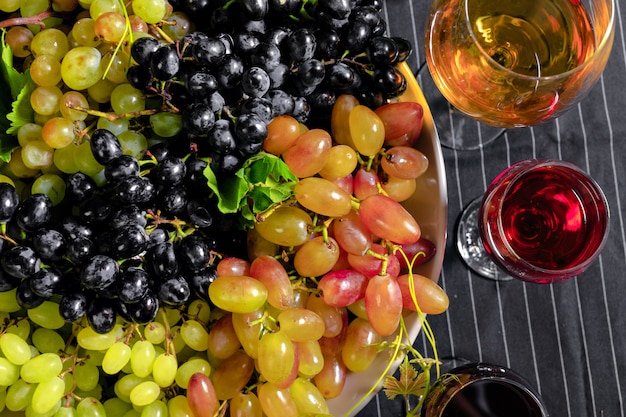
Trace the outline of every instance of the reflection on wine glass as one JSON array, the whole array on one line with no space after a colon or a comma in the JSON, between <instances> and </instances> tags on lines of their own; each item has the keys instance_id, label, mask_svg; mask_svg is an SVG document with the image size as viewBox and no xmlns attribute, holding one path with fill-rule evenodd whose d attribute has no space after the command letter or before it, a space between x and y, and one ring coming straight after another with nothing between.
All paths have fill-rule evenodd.
<instances>
[{"instance_id":1,"label":"reflection on wine glass","mask_svg":"<svg viewBox=\"0 0 626 417\"><path fill-rule=\"evenodd\" d=\"M500 134L503 128L532 126L555 118L579 102L597 81L605 67L612 47L614 35L614 0L547 0L525 1L473 0L433 0L427 22L425 39L426 59L434 83L452 107L449 116L449 130L454 128L454 135L442 133L443 145L465 150L476 145L475 140L481 140L483 145ZM479 131L467 131L473 123L457 116L466 115L480 122L498 128L486 135Z\"/></svg>"},{"instance_id":2,"label":"reflection on wine glass","mask_svg":"<svg viewBox=\"0 0 626 417\"><path fill-rule=\"evenodd\" d=\"M433 384L425 400L421 413L421 417L548 417L548 413L539 394L535 390L524 378L510 369L500 366L483 363L469 363L455 368L444 374Z\"/></svg>"},{"instance_id":3,"label":"reflection on wine glass","mask_svg":"<svg viewBox=\"0 0 626 417\"><path fill-rule=\"evenodd\" d=\"M468 266L483 277L494 279L506 279L512 277L536 283L553 283L579 275L598 257L607 239L609 231L609 209L606 197L596 182L577 166L567 162L556 160L524 160L506 169L493 180L483 197L469 205L462 214L457 228L457 248ZM508 276L498 271L506 271Z\"/></svg>"}]
</instances>

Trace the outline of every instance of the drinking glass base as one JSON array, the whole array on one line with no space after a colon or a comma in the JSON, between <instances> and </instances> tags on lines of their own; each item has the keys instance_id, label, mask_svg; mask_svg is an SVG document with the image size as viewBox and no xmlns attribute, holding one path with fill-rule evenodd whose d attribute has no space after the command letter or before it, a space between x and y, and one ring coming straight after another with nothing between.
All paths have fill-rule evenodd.
<instances>
[{"instance_id":1,"label":"drinking glass base","mask_svg":"<svg viewBox=\"0 0 626 417\"><path fill-rule=\"evenodd\" d=\"M469 268L483 278L499 281L508 281L513 279L494 264L489 257L484 248L480 235L480 231L478 223L478 213L481 203L482 198L476 198L465 207L460 217L457 225L456 242L458 253Z\"/></svg>"}]
</instances>

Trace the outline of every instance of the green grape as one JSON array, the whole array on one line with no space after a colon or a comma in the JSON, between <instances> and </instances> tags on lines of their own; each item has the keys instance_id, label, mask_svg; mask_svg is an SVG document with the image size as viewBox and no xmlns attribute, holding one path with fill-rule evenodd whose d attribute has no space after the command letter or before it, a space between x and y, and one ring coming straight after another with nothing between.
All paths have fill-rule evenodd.
<instances>
[{"instance_id":1,"label":"green grape","mask_svg":"<svg viewBox=\"0 0 626 417\"><path fill-rule=\"evenodd\" d=\"M69 394L73 391L76 386L74 376L75 375L71 372L64 372L70 370L66 368L64 368L63 377L66 389L65 391L65 395ZM72 361L67 361L66 364L69 363L68 367L73 365Z\"/></svg>"},{"instance_id":2,"label":"green grape","mask_svg":"<svg viewBox=\"0 0 626 417\"><path fill-rule=\"evenodd\" d=\"M32 384L27 382L22 379L18 379L13 385L9 386L6 392L6 400L5 398L6 408L12 411L20 411L25 410L28 405L31 404L33 395L38 384Z\"/></svg>"},{"instance_id":3,"label":"green grape","mask_svg":"<svg viewBox=\"0 0 626 417\"><path fill-rule=\"evenodd\" d=\"M310 237L310 230L313 225L312 217L305 211L298 207L285 205L278 208L263 220L256 225L256 230L262 237L271 242L283 246L299 246L306 242Z\"/></svg>"},{"instance_id":4,"label":"green grape","mask_svg":"<svg viewBox=\"0 0 626 417\"><path fill-rule=\"evenodd\" d=\"M91 397L84 398L77 404L76 408L77 414L76 412L77 417L106 417L106 411L102 403L98 399Z\"/></svg>"},{"instance_id":5,"label":"green grape","mask_svg":"<svg viewBox=\"0 0 626 417\"><path fill-rule=\"evenodd\" d=\"M66 184L63 178L55 174L43 174L35 179L31 187L31 191L33 194L38 193L47 195L50 199L53 205L56 205L62 202L64 198L66 189Z\"/></svg>"},{"instance_id":6,"label":"green grape","mask_svg":"<svg viewBox=\"0 0 626 417\"><path fill-rule=\"evenodd\" d=\"M150 380L147 378L142 378L137 376L133 374L127 374L118 379L114 385L114 391L117 396L121 399L127 402L130 402L130 395L133 389L141 383Z\"/></svg>"},{"instance_id":7,"label":"green grape","mask_svg":"<svg viewBox=\"0 0 626 417\"><path fill-rule=\"evenodd\" d=\"M93 176L104 169L104 167L96 161L93 155L88 141L83 141L77 148L74 153L75 162L81 172L82 172L89 176Z\"/></svg>"},{"instance_id":8,"label":"green grape","mask_svg":"<svg viewBox=\"0 0 626 417\"><path fill-rule=\"evenodd\" d=\"M86 353L83 355L87 358L86 359L84 363L88 363L96 366L101 367L104 356L106 349L100 350L94 350L86 349L84 353ZM80 344L79 342L77 348L81 348Z\"/></svg>"},{"instance_id":9,"label":"green grape","mask_svg":"<svg viewBox=\"0 0 626 417\"><path fill-rule=\"evenodd\" d=\"M73 26L71 31L71 35L75 41L79 46L96 47L101 43L100 39L95 33L95 21L90 18L81 18L75 22Z\"/></svg>"},{"instance_id":10,"label":"green grape","mask_svg":"<svg viewBox=\"0 0 626 417\"><path fill-rule=\"evenodd\" d=\"M250 313L260 308L266 303L268 294L266 287L261 282L254 278L247 276L218 276L209 287L209 296L212 302L218 307L226 311L236 313Z\"/></svg>"},{"instance_id":11,"label":"green grape","mask_svg":"<svg viewBox=\"0 0 626 417\"><path fill-rule=\"evenodd\" d=\"M186 320L181 326L181 336L187 345L194 350L199 351L206 351L208 346L208 333L203 324L202 324L196 320L190 319L192 320Z\"/></svg>"},{"instance_id":12,"label":"green grape","mask_svg":"<svg viewBox=\"0 0 626 417\"><path fill-rule=\"evenodd\" d=\"M63 117L52 117L45 122L42 129L42 138L45 143L52 148L56 149L65 147L73 143L75 139L74 125L71 120Z\"/></svg>"},{"instance_id":13,"label":"green grape","mask_svg":"<svg viewBox=\"0 0 626 417\"><path fill-rule=\"evenodd\" d=\"M298 359L298 374L305 377L312 377L318 374L323 369L324 363L324 357L320 347L320 343L316 340L308 340L310 341L299 342L297 343Z\"/></svg>"},{"instance_id":14,"label":"green grape","mask_svg":"<svg viewBox=\"0 0 626 417\"><path fill-rule=\"evenodd\" d=\"M110 12L114 12L123 13L122 6L123 8L123 4L117 0L92 0L90 6L89 11L91 18L95 20L104 13Z\"/></svg>"},{"instance_id":15,"label":"green grape","mask_svg":"<svg viewBox=\"0 0 626 417\"><path fill-rule=\"evenodd\" d=\"M127 31L126 19L122 13L114 12L107 12L102 14L95 19L95 24L94 29L96 34L105 42L116 44L122 41Z\"/></svg>"},{"instance_id":16,"label":"green grape","mask_svg":"<svg viewBox=\"0 0 626 417\"><path fill-rule=\"evenodd\" d=\"M148 147L148 142L145 136L141 133L130 130L127 130L117 135L119 141L122 147L122 150L124 154L139 158Z\"/></svg>"},{"instance_id":17,"label":"green grape","mask_svg":"<svg viewBox=\"0 0 626 417\"><path fill-rule=\"evenodd\" d=\"M38 86L49 87L56 86L61 80L61 66L60 61L51 55L38 55L33 61L30 66L30 74L32 79Z\"/></svg>"},{"instance_id":18,"label":"green grape","mask_svg":"<svg viewBox=\"0 0 626 417\"><path fill-rule=\"evenodd\" d=\"M156 24L165 17L166 11L166 0L133 0L132 3L133 12L147 23L150 24Z\"/></svg>"},{"instance_id":19,"label":"green grape","mask_svg":"<svg viewBox=\"0 0 626 417\"><path fill-rule=\"evenodd\" d=\"M63 350L65 346L65 342L63 338L60 334L53 330L44 328L36 328L33 332L31 338L32 343L36 347L39 352L44 353L57 353L62 350Z\"/></svg>"},{"instance_id":20,"label":"green grape","mask_svg":"<svg viewBox=\"0 0 626 417\"><path fill-rule=\"evenodd\" d=\"M167 404L163 401L154 401L154 402L144 407L141 411L141 417L168 417L168 411Z\"/></svg>"},{"instance_id":21,"label":"green grape","mask_svg":"<svg viewBox=\"0 0 626 417\"><path fill-rule=\"evenodd\" d=\"M162 353L156 357L153 366L152 376L154 380L160 387L164 388L173 384L177 375L178 365L176 356L166 353Z\"/></svg>"},{"instance_id":22,"label":"green grape","mask_svg":"<svg viewBox=\"0 0 626 417\"><path fill-rule=\"evenodd\" d=\"M255 359L258 357L258 353L259 337L261 333L262 327L260 320L264 313L260 308L250 313L243 313L245 314L235 313L232 314L232 322L234 330L245 352L251 357Z\"/></svg>"},{"instance_id":23,"label":"green grape","mask_svg":"<svg viewBox=\"0 0 626 417\"><path fill-rule=\"evenodd\" d=\"M95 84L102 76L103 72L100 65L101 61L101 54L98 49L93 47L81 46L69 50L61 62L61 67L63 82L70 88L74 90L83 90L88 88Z\"/></svg>"},{"instance_id":24,"label":"green grape","mask_svg":"<svg viewBox=\"0 0 626 417\"><path fill-rule=\"evenodd\" d=\"M160 112L150 116L149 121L151 127L155 134L161 137L168 138L173 137L182 131L182 116L179 114L167 112Z\"/></svg>"},{"instance_id":25,"label":"green grape","mask_svg":"<svg viewBox=\"0 0 626 417\"><path fill-rule=\"evenodd\" d=\"M94 363L84 362L76 365L73 372L74 376L75 382L78 388L84 391L90 391L96 388L99 383L99 378L100 376L98 367Z\"/></svg>"},{"instance_id":26,"label":"green grape","mask_svg":"<svg viewBox=\"0 0 626 417\"><path fill-rule=\"evenodd\" d=\"M312 340L318 340L323 336L325 329L325 325L323 319L316 313L304 308L293 308L280 312L277 318L281 330L288 335L291 340L298 342Z\"/></svg>"},{"instance_id":27,"label":"green grape","mask_svg":"<svg viewBox=\"0 0 626 417\"><path fill-rule=\"evenodd\" d=\"M5 357L15 365L22 365L31 359L31 350L28 344L24 339L13 333L4 333L0 338L0 348Z\"/></svg>"},{"instance_id":28,"label":"green grape","mask_svg":"<svg viewBox=\"0 0 626 417\"><path fill-rule=\"evenodd\" d=\"M55 28L50 28L41 31L34 36L31 42L30 47L32 54L36 57L40 55L51 55L60 62L64 59L69 50L69 43L66 34L60 30ZM46 0L34 0L25 2L25 4L39 2ZM47 8L47 0L46 3L44 10Z\"/></svg>"},{"instance_id":29,"label":"green grape","mask_svg":"<svg viewBox=\"0 0 626 417\"><path fill-rule=\"evenodd\" d=\"M0 310L7 313L12 313L22 310L21 306L17 302L16 293L17 289L13 289L5 292L0 292ZM15 151L12 155L11 161L13 159L13 155L15 155Z\"/></svg>"},{"instance_id":30,"label":"green grape","mask_svg":"<svg viewBox=\"0 0 626 417\"><path fill-rule=\"evenodd\" d=\"M168 400L168 417L190 417L195 416L190 408L187 398L183 395L178 395Z\"/></svg>"},{"instance_id":31,"label":"green grape","mask_svg":"<svg viewBox=\"0 0 626 417\"><path fill-rule=\"evenodd\" d=\"M50 329L59 329L65 325L65 321L59 312L59 307L58 303L46 300L43 303L36 307L28 310L27 314L32 322L42 327Z\"/></svg>"},{"instance_id":32,"label":"green grape","mask_svg":"<svg viewBox=\"0 0 626 417\"><path fill-rule=\"evenodd\" d=\"M291 396L296 404L298 411L300 415L329 415L330 411L324 397L315 384L304 378L298 377L291 385L289 389Z\"/></svg>"},{"instance_id":33,"label":"green grape","mask_svg":"<svg viewBox=\"0 0 626 417\"><path fill-rule=\"evenodd\" d=\"M156 356L154 345L148 341L144 340L135 342L131 349L130 361L132 372L139 377L145 377L151 374Z\"/></svg>"},{"instance_id":34,"label":"green grape","mask_svg":"<svg viewBox=\"0 0 626 417\"><path fill-rule=\"evenodd\" d=\"M368 368L377 356L378 350L378 344L382 341L382 337L376 333L371 325L367 320L359 318L354 318L348 326L344 344L341 353L342 358L345 365L348 369L354 372L359 372Z\"/></svg>"},{"instance_id":35,"label":"green grape","mask_svg":"<svg viewBox=\"0 0 626 417\"><path fill-rule=\"evenodd\" d=\"M117 83L113 82L108 79L104 78L99 80L88 88L87 91L88 96L91 101L101 104L107 103L110 101L112 92L118 85Z\"/></svg>"},{"instance_id":36,"label":"green grape","mask_svg":"<svg viewBox=\"0 0 626 417\"><path fill-rule=\"evenodd\" d=\"M118 341L107 350L104 356L102 364L102 369L106 374L113 375L119 373L123 367L127 364L131 357L131 347L124 342Z\"/></svg>"},{"instance_id":37,"label":"green grape","mask_svg":"<svg viewBox=\"0 0 626 417\"><path fill-rule=\"evenodd\" d=\"M121 84L127 82L126 74L130 58L125 52L120 50L115 54L107 53L103 58L102 65L107 68L105 78L110 81L117 84Z\"/></svg>"},{"instance_id":38,"label":"green grape","mask_svg":"<svg viewBox=\"0 0 626 417\"><path fill-rule=\"evenodd\" d=\"M60 104L60 111L62 116L67 119L73 121L81 120L85 120L88 115L85 111L73 109L77 107L88 109L90 107L87 99L83 93L75 91L69 91L63 94Z\"/></svg>"},{"instance_id":39,"label":"green grape","mask_svg":"<svg viewBox=\"0 0 626 417\"><path fill-rule=\"evenodd\" d=\"M9 166L12 176L19 178L32 178L40 172L38 169L32 169L25 166L22 160L21 153L21 148L17 146L11 153L11 158L9 162ZM4 309L9 308L3 306Z\"/></svg>"},{"instance_id":40,"label":"green grape","mask_svg":"<svg viewBox=\"0 0 626 417\"><path fill-rule=\"evenodd\" d=\"M31 141L21 148L21 155L24 165L29 168L38 170L47 168L52 165L53 161L54 150L42 140L38 141Z\"/></svg>"},{"instance_id":41,"label":"green grape","mask_svg":"<svg viewBox=\"0 0 626 417\"><path fill-rule=\"evenodd\" d=\"M41 383L56 378L63 369L63 362L59 355L54 353L43 353L34 357L33 357L23 365L20 370L20 375L23 380L30 383Z\"/></svg>"},{"instance_id":42,"label":"green grape","mask_svg":"<svg viewBox=\"0 0 626 417\"><path fill-rule=\"evenodd\" d=\"M77 344L85 349L96 350L108 350L116 341L116 331L115 329L103 334L95 332L91 327L87 326L80 330L77 335Z\"/></svg>"},{"instance_id":43,"label":"green grape","mask_svg":"<svg viewBox=\"0 0 626 417\"><path fill-rule=\"evenodd\" d=\"M295 417L299 416L296 404L290 394L288 389L282 389L271 383L266 383L258 386L258 397L264 414L268 417Z\"/></svg>"},{"instance_id":44,"label":"green grape","mask_svg":"<svg viewBox=\"0 0 626 417\"><path fill-rule=\"evenodd\" d=\"M121 417L139 417L141 416L140 412L134 409L132 409L128 411Z\"/></svg>"},{"instance_id":45,"label":"green grape","mask_svg":"<svg viewBox=\"0 0 626 417\"><path fill-rule=\"evenodd\" d=\"M144 329L144 335L145 339L154 345L160 344L165 340L166 334L166 330L165 326L161 323L157 322L151 322L146 325Z\"/></svg>"},{"instance_id":46,"label":"green grape","mask_svg":"<svg viewBox=\"0 0 626 417\"><path fill-rule=\"evenodd\" d=\"M105 129L111 131L114 135L119 135L129 129L130 120L127 118L119 118L112 121L105 118L100 116L97 121L97 129Z\"/></svg>"},{"instance_id":47,"label":"green grape","mask_svg":"<svg viewBox=\"0 0 626 417\"><path fill-rule=\"evenodd\" d=\"M180 335L180 326L174 326L170 328L170 334L172 337L172 348L173 346L175 352L178 354L186 347L186 343L185 343L183 338Z\"/></svg>"},{"instance_id":48,"label":"green grape","mask_svg":"<svg viewBox=\"0 0 626 417\"><path fill-rule=\"evenodd\" d=\"M11 13L17 11L20 7L22 3L22 0L4 0L0 1L0 10L3 12L7 13Z\"/></svg>"},{"instance_id":49,"label":"green grape","mask_svg":"<svg viewBox=\"0 0 626 417\"><path fill-rule=\"evenodd\" d=\"M76 388L73 392L77 397L81 398L85 398L90 397L100 400L102 400L103 396L103 386L98 384L95 388L89 391L84 391L77 389Z\"/></svg>"},{"instance_id":50,"label":"green grape","mask_svg":"<svg viewBox=\"0 0 626 417\"><path fill-rule=\"evenodd\" d=\"M130 400L133 405L141 407L152 403L157 400L161 392L161 388L153 381L144 381L134 387L130 393Z\"/></svg>"},{"instance_id":51,"label":"green grape","mask_svg":"<svg viewBox=\"0 0 626 417\"><path fill-rule=\"evenodd\" d=\"M63 92L55 85L50 86L37 86L32 92L30 96L30 103L33 110L37 113L44 116L48 116L56 114L60 109L60 104L63 94Z\"/></svg>"},{"instance_id":52,"label":"green grape","mask_svg":"<svg viewBox=\"0 0 626 417\"><path fill-rule=\"evenodd\" d=\"M165 319L170 327L174 326L181 320L182 316L180 309L166 308L161 308L157 316L156 321L163 323Z\"/></svg>"},{"instance_id":53,"label":"green grape","mask_svg":"<svg viewBox=\"0 0 626 417\"><path fill-rule=\"evenodd\" d=\"M165 18L164 21L168 22L162 26L163 32L173 40L182 40L184 36L191 32L193 26L188 15L183 12L175 11Z\"/></svg>"},{"instance_id":54,"label":"green grape","mask_svg":"<svg viewBox=\"0 0 626 417\"><path fill-rule=\"evenodd\" d=\"M107 416L122 416L127 412L132 409L132 404L125 402L119 398L113 397L106 400L103 404L106 411Z\"/></svg>"},{"instance_id":55,"label":"green grape","mask_svg":"<svg viewBox=\"0 0 626 417\"><path fill-rule=\"evenodd\" d=\"M206 376L210 376L212 369L210 363L206 360L199 358L193 358L181 364L177 371L175 379L177 385L186 390L190 379L193 374L199 372L205 374Z\"/></svg>"},{"instance_id":56,"label":"green grape","mask_svg":"<svg viewBox=\"0 0 626 417\"><path fill-rule=\"evenodd\" d=\"M78 172L79 169L75 162L74 153L77 148L76 146L71 145L63 148L56 149L54 150L53 161L54 165L62 172L68 174L72 174Z\"/></svg>"},{"instance_id":57,"label":"green grape","mask_svg":"<svg viewBox=\"0 0 626 417\"><path fill-rule=\"evenodd\" d=\"M262 417L262 411L260 403L257 396L253 393L248 393L240 392L231 399L229 405L230 417Z\"/></svg>"},{"instance_id":58,"label":"green grape","mask_svg":"<svg viewBox=\"0 0 626 417\"><path fill-rule=\"evenodd\" d=\"M277 384L287 380L291 374L295 363L295 352L293 343L287 334L282 330L277 332L264 334L261 338L258 349L258 368L260 373L267 381Z\"/></svg>"},{"instance_id":59,"label":"green grape","mask_svg":"<svg viewBox=\"0 0 626 417\"><path fill-rule=\"evenodd\" d=\"M29 320L20 320L15 323L9 326L6 330L6 332L14 334L18 336L22 339L27 340L30 334L31 330L31 326Z\"/></svg>"},{"instance_id":60,"label":"green grape","mask_svg":"<svg viewBox=\"0 0 626 417\"><path fill-rule=\"evenodd\" d=\"M41 414L49 412L51 410L59 403L65 392L65 384L63 379L62 379L55 376L47 380L40 382L35 389L32 398L32 407L34 412Z\"/></svg>"},{"instance_id":61,"label":"green grape","mask_svg":"<svg viewBox=\"0 0 626 417\"><path fill-rule=\"evenodd\" d=\"M53 417L76 417L77 413L76 409L72 406L61 406L56 412Z\"/></svg>"},{"instance_id":62,"label":"green grape","mask_svg":"<svg viewBox=\"0 0 626 417\"><path fill-rule=\"evenodd\" d=\"M35 123L29 122L31 123L26 123L19 127L17 134L18 141L19 145L23 147L29 142L42 140L42 126Z\"/></svg>"},{"instance_id":63,"label":"green grape","mask_svg":"<svg viewBox=\"0 0 626 417\"><path fill-rule=\"evenodd\" d=\"M204 300L199 299L195 299L189 303L188 307L186 312L188 317L193 318L204 325L208 324L211 319L211 308L208 302Z\"/></svg>"},{"instance_id":64,"label":"green grape","mask_svg":"<svg viewBox=\"0 0 626 417\"><path fill-rule=\"evenodd\" d=\"M141 111L145 109L145 103L144 94L139 90L127 83L123 83L115 87L111 94L111 105L115 113L122 114Z\"/></svg>"},{"instance_id":65,"label":"green grape","mask_svg":"<svg viewBox=\"0 0 626 417\"><path fill-rule=\"evenodd\" d=\"M14 384L18 380L20 376L20 367L12 363L7 359L3 357L0 357L0 386L10 386Z\"/></svg>"}]
</instances>

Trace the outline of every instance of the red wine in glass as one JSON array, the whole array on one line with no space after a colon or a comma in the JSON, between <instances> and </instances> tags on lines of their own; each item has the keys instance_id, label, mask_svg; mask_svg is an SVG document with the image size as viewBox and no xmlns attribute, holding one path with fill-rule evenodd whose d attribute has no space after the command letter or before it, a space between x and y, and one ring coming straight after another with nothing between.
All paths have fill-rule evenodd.
<instances>
[{"instance_id":1,"label":"red wine in glass","mask_svg":"<svg viewBox=\"0 0 626 417\"><path fill-rule=\"evenodd\" d=\"M511 166L494 179L481 200L477 215L473 217L486 255L483 260L491 260L500 269L515 278L538 283L550 283L564 280L579 275L597 258L607 239L609 227L609 210L606 197L596 182L578 167L568 162L556 160L526 160Z\"/></svg>"},{"instance_id":2,"label":"red wine in glass","mask_svg":"<svg viewBox=\"0 0 626 417\"><path fill-rule=\"evenodd\" d=\"M524 378L510 369L500 366L481 363L470 363L455 368L441 376L433 385L426 398L421 413L421 417L548 417L548 413L540 396Z\"/></svg>"}]
</instances>

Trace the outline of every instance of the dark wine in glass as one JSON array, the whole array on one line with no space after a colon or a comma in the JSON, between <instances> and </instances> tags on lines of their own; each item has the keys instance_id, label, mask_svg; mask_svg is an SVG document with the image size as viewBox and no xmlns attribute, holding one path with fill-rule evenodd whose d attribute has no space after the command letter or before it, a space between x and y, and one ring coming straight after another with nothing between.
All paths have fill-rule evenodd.
<instances>
[{"instance_id":1,"label":"dark wine in glass","mask_svg":"<svg viewBox=\"0 0 626 417\"><path fill-rule=\"evenodd\" d=\"M443 374L433 385L426 398L421 413L421 417L548 417L548 413L539 394L535 390L524 378L510 369L500 366L482 363L468 363Z\"/></svg>"}]
</instances>

